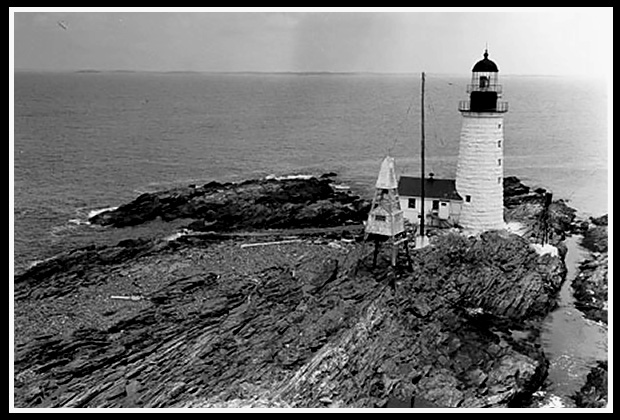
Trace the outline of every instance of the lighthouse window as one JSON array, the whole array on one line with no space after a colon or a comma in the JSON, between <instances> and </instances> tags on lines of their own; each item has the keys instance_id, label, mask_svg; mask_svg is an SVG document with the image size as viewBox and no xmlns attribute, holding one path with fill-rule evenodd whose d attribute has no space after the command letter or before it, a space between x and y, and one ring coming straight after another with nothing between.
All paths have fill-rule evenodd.
<instances>
[{"instance_id":1,"label":"lighthouse window","mask_svg":"<svg viewBox=\"0 0 620 420\"><path fill-rule=\"evenodd\" d=\"M498 166L501 166L501 162L502 163L500 158L499 160L498 158Z\"/></svg>"},{"instance_id":2,"label":"lighthouse window","mask_svg":"<svg viewBox=\"0 0 620 420\"><path fill-rule=\"evenodd\" d=\"M415 209L416 207L416 200L415 198L411 198L409 199L408 200L408 208Z\"/></svg>"},{"instance_id":3,"label":"lighthouse window","mask_svg":"<svg viewBox=\"0 0 620 420\"><path fill-rule=\"evenodd\" d=\"M501 184L502 182L502 178L500 177L498 177L498 184Z\"/></svg>"},{"instance_id":4,"label":"lighthouse window","mask_svg":"<svg viewBox=\"0 0 620 420\"><path fill-rule=\"evenodd\" d=\"M469 203L470 201L471 203L471 197L470 195L466 195L465 200L465 201Z\"/></svg>"},{"instance_id":5,"label":"lighthouse window","mask_svg":"<svg viewBox=\"0 0 620 420\"><path fill-rule=\"evenodd\" d=\"M498 140L497 143L497 147L500 148L501 148L501 142L502 144L501 140Z\"/></svg>"},{"instance_id":6,"label":"lighthouse window","mask_svg":"<svg viewBox=\"0 0 620 420\"><path fill-rule=\"evenodd\" d=\"M498 123L498 128L501 128L501 123Z\"/></svg>"}]
</instances>

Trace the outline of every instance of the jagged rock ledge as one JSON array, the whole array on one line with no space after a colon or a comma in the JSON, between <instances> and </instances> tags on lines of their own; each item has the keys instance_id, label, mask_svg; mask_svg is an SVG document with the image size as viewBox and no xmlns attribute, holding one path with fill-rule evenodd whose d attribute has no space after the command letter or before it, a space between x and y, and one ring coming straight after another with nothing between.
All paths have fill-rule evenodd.
<instances>
[{"instance_id":1,"label":"jagged rock ledge","mask_svg":"<svg viewBox=\"0 0 620 420\"><path fill-rule=\"evenodd\" d=\"M515 176L505 177L503 182L504 190L504 218L507 223L515 222L521 225L520 236L536 242L542 242L544 225L541 218L545 203L545 196L548 191L541 187L532 190L529 186L525 185ZM576 218L577 211L568 205L564 199L557 199L552 201L548 209L548 242L555 246L560 247L560 252L565 252L565 247L563 243L567 235L575 233L582 233L584 226Z\"/></svg>"},{"instance_id":2,"label":"jagged rock ledge","mask_svg":"<svg viewBox=\"0 0 620 420\"><path fill-rule=\"evenodd\" d=\"M338 191L332 186L334 173L328 173L319 178L297 179L257 179L236 183L220 183L214 181L201 186L182 187L160 192L142 194L133 201L110 211L100 213L89 219L91 223L116 227L133 226L158 218L167 221L178 219L194 219L189 228L198 231L230 231L242 229L267 229L320 227L359 223L366 218L371 203L347 191Z\"/></svg>"},{"instance_id":3,"label":"jagged rock ledge","mask_svg":"<svg viewBox=\"0 0 620 420\"><path fill-rule=\"evenodd\" d=\"M297 242L248 247L250 239L185 236L172 241L126 240L114 246L84 248L70 251L36 266L15 278L15 404L22 407L207 407L211 406L382 407L399 400L442 407L502 407L518 404L539 387L546 375L547 366L538 335L541 320L552 309L566 269L561 258L536 253L525 238L503 232L490 232L470 239L453 233L437 236L429 247L412 252L413 271L389 269L389 255L380 255L378 266L372 270L367 247L350 240L333 240L323 236L299 237ZM154 217L187 217L189 210L202 212L211 230L256 229L267 227L303 226L313 218L299 217L303 207L334 198L340 213L329 210L323 226L332 226L365 217L362 199L337 195L325 178L309 182L317 196L304 193L302 183L253 182L205 188L193 197L192 188L144 197L115 215L102 216L101 223L134 223ZM272 201L257 213L265 217L258 226L241 215L221 225L208 211L238 214ZM212 205L215 201L235 207L233 195L245 197L234 212ZM290 217L273 216L291 198ZM137 217L134 209L146 210Z\"/></svg>"},{"instance_id":4,"label":"jagged rock ledge","mask_svg":"<svg viewBox=\"0 0 620 420\"><path fill-rule=\"evenodd\" d=\"M589 319L607 324L608 284L608 238L607 215L597 218L592 218L585 231L581 244L590 251L590 255L580 265L580 271L578 275L573 281L572 285L576 302L575 306Z\"/></svg>"},{"instance_id":5,"label":"jagged rock ledge","mask_svg":"<svg viewBox=\"0 0 620 420\"><path fill-rule=\"evenodd\" d=\"M574 400L577 407L586 408L603 408L607 406L608 402L608 365L607 361L599 361L595 367L591 369L586 378L586 382L579 391L576 392L571 398Z\"/></svg>"}]
</instances>

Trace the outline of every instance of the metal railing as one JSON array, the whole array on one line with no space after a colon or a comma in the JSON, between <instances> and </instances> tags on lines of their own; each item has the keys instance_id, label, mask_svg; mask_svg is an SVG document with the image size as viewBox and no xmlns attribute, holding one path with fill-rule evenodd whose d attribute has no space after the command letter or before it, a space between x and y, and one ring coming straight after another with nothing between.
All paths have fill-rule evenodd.
<instances>
[{"instance_id":1,"label":"metal railing","mask_svg":"<svg viewBox=\"0 0 620 420\"><path fill-rule=\"evenodd\" d=\"M508 111L508 102L504 101L497 101L495 109L478 110L474 112L490 112L503 113ZM469 100L463 100L459 101L458 110L461 112L471 112L471 104Z\"/></svg>"},{"instance_id":2,"label":"metal railing","mask_svg":"<svg viewBox=\"0 0 620 420\"><path fill-rule=\"evenodd\" d=\"M498 101L497 104L497 111L495 112L507 112L508 110L508 102L506 101Z\"/></svg>"},{"instance_id":3,"label":"metal railing","mask_svg":"<svg viewBox=\"0 0 620 420\"><path fill-rule=\"evenodd\" d=\"M481 88L479 84L467 84L467 90L466 88L467 94L469 94L473 91L488 92L495 92L499 95L501 95L503 91L502 85L500 84L491 84Z\"/></svg>"}]
</instances>

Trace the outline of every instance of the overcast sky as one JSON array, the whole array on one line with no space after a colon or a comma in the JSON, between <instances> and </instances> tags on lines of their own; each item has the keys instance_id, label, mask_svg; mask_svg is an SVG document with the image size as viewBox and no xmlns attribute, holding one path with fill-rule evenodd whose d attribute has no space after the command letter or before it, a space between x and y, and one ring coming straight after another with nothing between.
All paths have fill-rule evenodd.
<instances>
[{"instance_id":1,"label":"overcast sky","mask_svg":"<svg viewBox=\"0 0 620 420\"><path fill-rule=\"evenodd\" d=\"M275 13L249 12L238 13L200 12L181 13L109 12L86 13L82 12L15 12L14 17L14 67L18 69L45 70L114 69L169 71L294 71L421 72L459 74L469 70L480 57L487 42L490 55L504 74L566 75L600 74L612 64L613 8L601 11L590 9L561 11L420 13L336 12Z\"/></svg>"}]
</instances>

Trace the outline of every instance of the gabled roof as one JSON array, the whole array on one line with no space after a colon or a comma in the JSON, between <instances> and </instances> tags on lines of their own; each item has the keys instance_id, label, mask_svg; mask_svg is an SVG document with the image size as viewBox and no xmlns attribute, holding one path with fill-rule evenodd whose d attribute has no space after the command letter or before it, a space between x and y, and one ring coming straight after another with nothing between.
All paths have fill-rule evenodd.
<instances>
[{"instance_id":1,"label":"gabled roof","mask_svg":"<svg viewBox=\"0 0 620 420\"><path fill-rule=\"evenodd\" d=\"M453 200L458 200L462 201L462 197L457 193L455 185L455 180L449 179L426 178L424 186L425 190L425 197L438 199ZM421 197L421 185L420 178L417 177L401 176L398 183L398 192L399 196L404 196Z\"/></svg>"}]
</instances>

